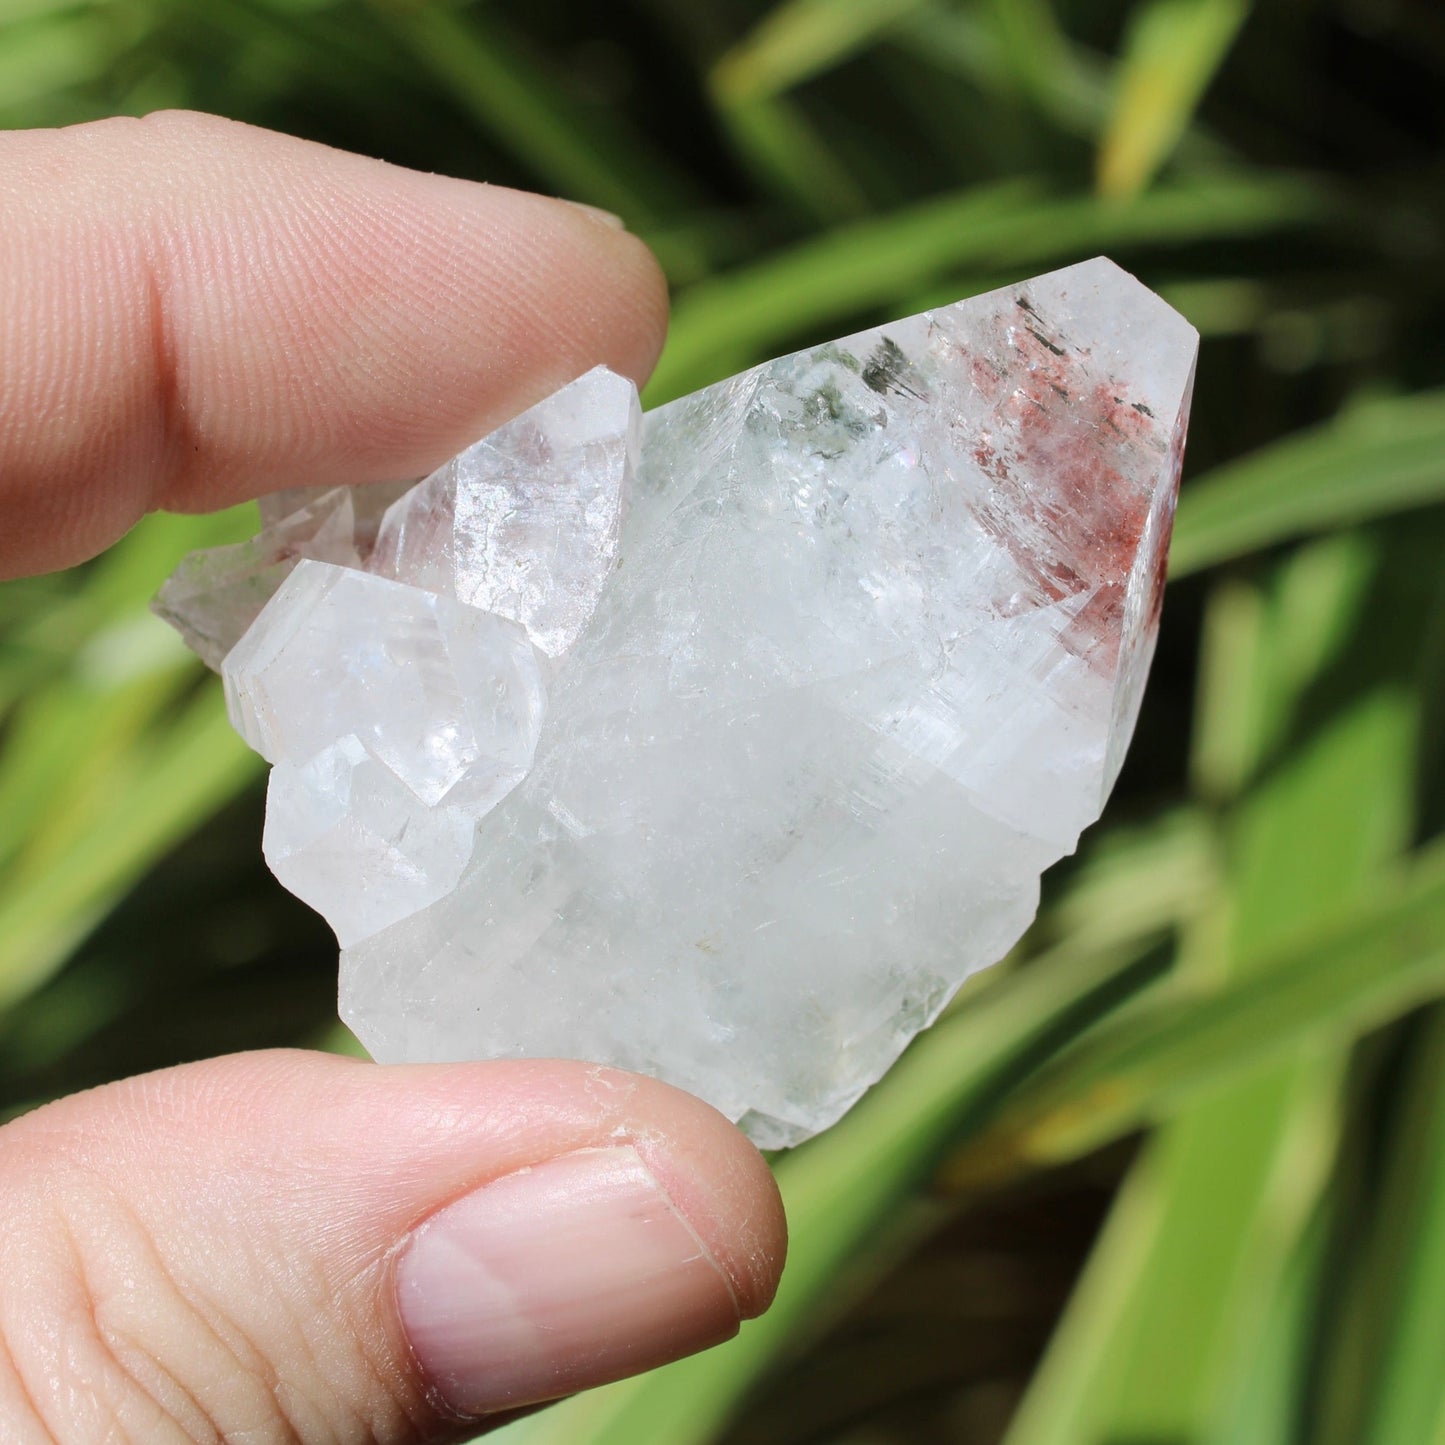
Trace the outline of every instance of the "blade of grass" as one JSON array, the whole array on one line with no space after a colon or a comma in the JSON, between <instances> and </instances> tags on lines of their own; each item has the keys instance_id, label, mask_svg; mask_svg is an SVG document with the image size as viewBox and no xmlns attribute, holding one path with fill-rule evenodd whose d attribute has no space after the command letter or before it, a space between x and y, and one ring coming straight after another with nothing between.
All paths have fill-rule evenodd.
<instances>
[{"instance_id":1,"label":"blade of grass","mask_svg":"<svg viewBox=\"0 0 1445 1445\"><path fill-rule=\"evenodd\" d=\"M148 600L179 558L191 550L243 540L257 531L256 506L248 504L200 517L153 513L99 558L59 580L54 605L36 611L5 635L4 664L0 666L0 721L22 696L34 697L52 679L70 669L77 655L97 634L124 619L145 617Z\"/></svg>"},{"instance_id":2,"label":"blade of grass","mask_svg":"<svg viewBox=\"0 0 1445 1445\"><path fill-rule=\"evenodd\" d=\"M1333 1132L1333 1102L1309 1069L1292 1069L1181 1118L1152 1143L1128 1178L1054 1341L1007 1436L1006 1445L1103 1445L1104 1441L1193 1439L1197 1435L1176 1430L1181 1419L1195 1425L1210 1412L1223 1360L1238 1339L1262 1329L1270 1296L1264 1285L1298 1235L1312 1188L1323 1176ZM1227 1151L1221 1148L1220 1133L1227 1129Z\"/></svg>"},{"instance_id":3,"label":"blade of grass","mask_svg":"<svg viewBox=\"0 0 1445 1445\"><path fill-rule=\"evenodd\" d=\"M32 990L62 965L72 949L160 854L183 839L194 827L258 775L262 765L232 732L219 688L205 687L195 694L173 722L136 739L123 761L83 780L89 789L60 808L55 823L42 834L34 855L23 852L0 884L0 935L7 947L0 968L0 1009Z\"/></svg>"},{"instance_id":4,"label":"blade of grass","mask_svg":"<svg viewBox=\"0 0 1445 1445\"><path fill-rule=\"evenodd\" d=\"M1128 197L1142 191L1171 154L1249 14L1248 0L1151 0L1132 9L1116 75L1111 116L1100 142L1097 165L1098 188L1105 197Z\"/></svg>"},{"instance_id":5,"label":"blade of grass","mask_svg":"<svg viewBox=\"0 0 1445 1445\"><path fill-rule=\"evenodd\" d=\"M843 61L923 4L925 0L788 0L768 11L753 29L717 61L710 78L713 92L724 107L776 95Z\"/></svg>"},{"instance_id":6,"label":"blade of grass","mask_svg":"<svg viewBox=\"0 0 1445 1445\"><path fill-rule=\"evenodd\" d=\"M1029 935L1035 961L1053 955L1055 950L1114 949L1170 931L1195 914L1213 898L1213 875L1217 866L1213 833L1203 813L1188 808L1169 812L1143 825L1120 826L1089 839L1081 860L1063 892L1040 917Z\"/></svg>"},{"instance_id":7,"label":"blade of grass","mask_svg":"<svg viewBox=\"0 0 1445 1445\"><path fill-rule=\"evenodd\" d=\"M94 0L0 0L0 30L26 22L84 9L94 4Z\"/></svg>"},{"instance_id":8,"label":"blade of grass","mask_svg":"<svg viewBox=\"0 0 1445 1445\"><path fill-rule=\"evenodd\" d=\"M0 856L7 868L0 882L0 1008L23 996L57 970L82 938L156 858L256 776L256 765L230 732L218 691L210 686L178 707L176 700L200 675L196 663L144 609L159 580L186 550L241 539L255 531L255 507L250 505L203 517L150 516L101 558L75 571L54 605L28 616L5 638L7 661L19 661L0 670L0 718L14 711L0 763Z\"/></svg>"},{"instance_id":9,"label":"blade of grass","mask_svg":"<svg viewBox=\"0 0 1445 1445\"><path fill-rule=\"evenodd\" d=\"M1218 563L1287 540L1445 499L1445 389L1360 404L1321 426L1281 439L1190 483L1182 490L1170 558L1170 575L1181 578Z\"/></svg>"},{"instance_id":10,"label":"blade of grass","mask_svg":"<svg viewBox=\"0 0 1445 1445\"><path fill-rule=\"evenodd\" d=\"M992 34L1001 66L1012 91L1036 99L1054 94L1058 77L1069 74L1072 57L1071 48L1049 0L984 0L979 8L986 26Z\"/></svg>"},{"instance_id":11,"label":"blade of grass","mask_svg":"<svg viewBox=\"0 0 1445 1445\"><path fill-rule=\"evenodd\" d=\"M127 42L104 17L92 13L57 13L6 26L0 34L0 123L19 125L29 108L57 93L86 84L103 75Z\"/></svg>"},{"instance_id":12,"label":"blade of grass","mask_svg":"<svg viewBox=\"0 0 1445 1445\"><path fill-rule=\"evenodd\" d=\"M180 656L170 649L118 685L98 686L90 681L51 685L18 712L0 755L0 867L13 867L18 854L25 853L32 866L43 867L48 850L46 839L68 836L73 826L67 810L83 799L82 809L90 816L100 806L107 773L128 766L130 753L146 730L154 725L180 691L196 679L195 663L175 639Z\"/></svg>"},{"instance_id":13,"label":"blade of grass","mask_svg":"<svg viewBox=\"0 0 1445 1445\"><path fill-rule=\"evenodd\" d=\"M782 96L761 95L740 98L717 97L718 118L741 158L763 187L816 223L830 224L859 217L869 209L868 199L855 179L834 155L799 105Z\"/></svg>"},{"instance_id":14,"label":"blade of grass","mask_svg":"<svg viewBox=\"0 0 1445 1445\"><path fill-rule=\"evenodd\" d=\"M948 1177L955 1184L1063 1162L1176 1112L1190 1099L1287 1056L1317 1040L1348 1041L1445 992L1445 852L1436 849L1383 891L1381 900L1334 927L1279 951L1266 971L1202 999L1162 1003L1117 1031L1104 1030L1027 1086L993 1128L956 1161Z\"/></svg>"},{"instance_id":15,"label":"blade of grass","mask_svg":"<svg viewBox=\"0 0 1445 1445\"><path fill-rule=\"evenodd\" d=\"M1328 1265L1326 1246L1330 1202L1327 1195L1296 1241L1272 1297L1267 1302L1268 1317L1259 1333L1253 1356L1240 1369L1236 1388L1229 1392L1200 1445L1277 1445L1292 1438L1307 1394L1315 1318L1322 1273Z\"/></svg>"},{"instance_id":16,"label":"blade of grass","mask_svg":"<svg viewBox=\"0 0 1445 1445\"><path fill-rule=\"evenodd\" d=\"M974 11L932 3L905 18L889 33L889 42L914 60L964 79L992 93L1017 94L1017 74L995 26L986 25ZM1092 138L1103 124L1109 105L1108 63L1104 58L1071 44L1062 34L1050 66L1032 69L1027 97L1040 112L1064 132Z\"/></svg>"},{"instance_id":17,"label":"blade of grass","mask_svg":"<svg viewBox=\"0 0 1445 1445\"><path fill-rule=\"evenodd\" d=\"M1220 806L1238 797L1261 765L1280 746L1302 693L1328 660L1346 646L1380 567L1377 540L1358 533L1342 533L1297 551L1279 572L1268 632L1264 627L1266 599L1255 584L1226 576L1213 583L1207 608L1207 644L1202 653L1191 769L1192 789L1200 799Z\"/></svg>"},{"instance_id":18,"label":"blade of grass","mask_svg":"<svg viewBox=\"0 0 1445 1445\"><path fill-rule=\"evenodd\" d=\"M1445 1427L1445 1380L1439 1368L1440 1319L1445 1306L1445 1009L1433 1010L1412 1050L1400 1105L1390 1122L1381 1189L1366 1238L1361 1243L1350 1313L1342 1330L1344 1347L1327 1358L1326 1369L1343 1371L1362 1387L1353 1398L1359 1413L1331 1410L1321 1426L1322 1445L1394 1445L1398 1442L1439 1440ZM1332 1391L1325 1398L1333 1405L1340 1392Z\"/></svg>"}]
</instances>

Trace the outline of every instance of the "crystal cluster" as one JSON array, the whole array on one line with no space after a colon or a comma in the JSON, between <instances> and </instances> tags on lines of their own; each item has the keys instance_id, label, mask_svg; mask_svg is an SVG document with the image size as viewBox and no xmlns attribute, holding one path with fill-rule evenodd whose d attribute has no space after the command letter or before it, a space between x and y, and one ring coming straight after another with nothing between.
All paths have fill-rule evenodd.
<instances>
[{"instance_id":1,"label":"crystal cluster","mask_svg":"<svg viewBox=\"0 0 1445 1445\"><path fill-rule=\"evenodd\" d=\"M768 1147L794 1143L839 1118L971 973L1006 953L1034 915L1040 875L1102 810L1133 727L1157 627L1197 338L1185 321L1111 262L1096 260L774 361L640 417L631 384L598 368L409 489L299 492L271 505L252 544L187 559L157 605L224 674L235 725L273 764L264 848L281 881L326 914L342 940L342 1014L380 1060L574 1055L652 1073L706 1097Z\"/></svg>"}]
</instances>

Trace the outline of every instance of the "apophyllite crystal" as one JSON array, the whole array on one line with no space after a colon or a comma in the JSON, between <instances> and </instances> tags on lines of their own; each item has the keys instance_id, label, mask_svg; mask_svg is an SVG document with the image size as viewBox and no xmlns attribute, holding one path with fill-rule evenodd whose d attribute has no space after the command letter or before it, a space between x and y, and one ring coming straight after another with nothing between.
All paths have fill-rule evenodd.
<instances>
[{"instance_id":1,"label":"apophyllite crystal","mask_svg":"<svg viewBox=\"0 0 1445 1445\"><path fill-rule=\"evenodd\" d=\"M792 1144L838 1119L972 972L1005 954L1034 915L1040 875L1102 810L1132 731L1154 641L1198 338L1177 314L1109 261L1096 260L769 363L638 418L632 386L600 368L579 379L413 488L289 494L251 548L187 560L162 596L162 611L223 667L236 726L274 763L264 846L281 880L324 912L342 940L342 1014L380 1060L576 1056L652 1073L702 1094L766 1145Z\"/></svg>"}]
</instances>

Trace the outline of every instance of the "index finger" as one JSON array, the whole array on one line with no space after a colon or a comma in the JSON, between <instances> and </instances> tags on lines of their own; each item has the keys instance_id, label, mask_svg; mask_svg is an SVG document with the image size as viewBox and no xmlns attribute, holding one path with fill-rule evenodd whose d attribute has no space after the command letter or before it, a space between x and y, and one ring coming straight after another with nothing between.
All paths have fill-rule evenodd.
<instances>
[{"instance_id":1,"label":"index finger","mask_svg":"<svg viewBox=\"0 0 1445 1445\"><path fill-rule=\"evenodd\" d=\"M213 117L170 113L0 137L0 578L66 565L94 554L151 509L209 510L287 486L390 480L425 473L493 426L599 362L641 380L654 364L665 331L666 289L648 249L597 213L561 201L407 170Z\"/></svg>"}]
</instances>

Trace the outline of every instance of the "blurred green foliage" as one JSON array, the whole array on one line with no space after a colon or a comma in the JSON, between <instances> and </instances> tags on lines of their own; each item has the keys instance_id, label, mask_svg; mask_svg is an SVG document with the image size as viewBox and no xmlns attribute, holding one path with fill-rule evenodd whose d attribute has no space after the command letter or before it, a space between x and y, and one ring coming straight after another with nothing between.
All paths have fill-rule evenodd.
<instances>
[{"instance_id":1,"label":"blurred green foliage","mask_svg":"<svg viewBox=\"0 0 1445 1445\"><path fill-rule=\"evenodd\" d=\"M1169 601L1152 690L1111 812L1049 884L1038 924L1008 963L980 978L841 1126L776 1163L793 1224L793 1254L777 1308L725 1348L516 1423L514 1445L791 1445L1284 1445L1426 1445L1445 1437L1445 767L1445 10L1426 0L629 0L608 6L373 0L0 0L0 126L50 125L177 104L208 109L412 164L565 194L616 210L655 246L675 286L675 326L649 396L656 402L775 353L1105 250L1171 299L1205 335ZM332 1013L334 949L325 930L260 868L258 766L226 729L217 689L143 609L184 549L246 534L247 509L211 519L152 518L93 565L0 588L0 1108L9 1111L128 1071L263 1042L347 1043Z\"/></svg>"}]
</instances>

